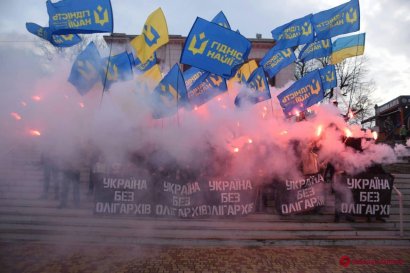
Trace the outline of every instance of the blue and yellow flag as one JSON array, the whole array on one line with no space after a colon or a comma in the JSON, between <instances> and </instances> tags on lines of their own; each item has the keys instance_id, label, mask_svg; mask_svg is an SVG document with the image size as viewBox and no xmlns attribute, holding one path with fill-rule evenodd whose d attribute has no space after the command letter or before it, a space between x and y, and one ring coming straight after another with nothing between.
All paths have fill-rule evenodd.
<instances>
[{"instance_id":1,"label":"blue and yellow flag","mask_svg":"<svg viewBox=\"0 0 410 273\"><path fill-rule=\"evenodd\" d=\"M231 29L230 25L226 17L222 11L220 11L212 20L211 22L215 23L228 29Z\"/></svg>"},{"instance_id":2,"label":"blue and yellow flag","mask_svg":"<svg viewBox=\"0 0 410 273\"><path fill-rule=\"evenodd\" d=\"M142 63L146 63L158 48L168 43L169 39L167 24L164 14L161 8L159 8L151 13L148 17L143 27L142 34L134 38L130 43L136 53L138 58Z\"/></svg>"},{"instance_id":3,"label":"blue and yellow flag","mask_svg":"<svg viewBox=\"0 0 410 273\"><path fill-rule=\"evenodd\" d=\"M330 89L337 86L337 77L336 70L334 65L328 65L321 69L319 69L319 71L322 81L322 86L324 90L329 89Z\"/></svg>"},{"instance_id":4,"label":"blue and yellow flag","mask_svg":"<svg viewBox=\"0 0 410 273\"><path fill-rule=\"evenodd\" d=\"M95 83L99 81L100 77L101 65L101 58L99 53L94 43L90 42L86 48L78 55L72 66L70 75L68 81L73 84L81 95L85 94L93 87Z\"/></svg>"},{"instance_id":5,"label":"blue and yellow flag","mask_svg":"<svg viewBox=\"0 0 410 273\"><path fill-rule=\"evenodd\" d=\"M196 82L199 80L203 81L210 73L203 70L199 69L195 67L192 67L183 72L183 75L187 90Z\"/></svg>"},{"instance_id":6,"label":"blue and yellow flag","mask_svg":"<svg viewBox=\"0 0 410 273\"><path fill-rule=\"evenodd\" d=\"M228 78L232 77L241 64L247 59L251 48L251 44L245 37L238 33L214 23L210 22L198 17L195 22L186 40L181 56L181 63L190 65L223 77Z\"/></svg>"},{"instance_id":7,"label":"blue and yellow flag","mask_svg":"<svg viewBox=\"0 0 410 273\"><path fill-rule=\"evenodd\" d=\"M274 77L279 71L295 61L296 57L292 49L289 48L281 50L278 50L274 47L268 51L260 62L260 65L263 66L264 70L268 73L269 77Z\"/></svg>"},{"instance_id":8,"label":"blue and yellow flag","mask_svg":"<svg viewBox=\"0 0 410 273\"><path fill-rule=\"evenodd\" d=\"M187 94L189 102L191 106L199 106L207 102L216 96L227 91L227 87L226 80L220 76L204 71L194 67L192 67L183 73L184 77L187 88Z\"/></svg>"},{"instance_id":9,"label":"blue and yellow flag","mask_svg":"<svg viewBox=\"0 0 410 273\"><path fill-rule=\"evenodd\" d=\"M321 40L342 34L358 31L360 28L360 11L359 4L358 0L352 0L348 2L328 10L323 11L313 15L312 19L312 23L315 31L317 40Z\"/></svg>"},{"instance_id":10,"label":"blue and yellow flag","mask_svg":"<svg viewBox=\"0 0 410 273\"><path fill-rule=\"evenodd\" d=\"M307 44L303 47L299 54L298 59L302 61L306 62L312 59L326 57L331 55L332 51L332 44L331 39L324 39L326 40L321 40L313 42L314 43Z\"/></svg>"},{"instance_id":11,"label":"blue and yellow flag","mask_svg":"<svg viewBox=\"0 0 410 273\"><path fill-rule=\"evenodd\" d=\"M258 66L255 60L250 60L242 65L237 71L237 72L234 77L233 76L230 80L241 83L246 83L248 80L250 76L258 67Z\"/></svg>"},{"instance_id":12,"label":"blue and yellow flag","mask_svg":"<svg viewBox=\"0 0 410 273\"><path fill-rule=\"evenodd\" d=\"M102 81L106 88L110 87L112 83L119 81L125 81L133 79L133 73L132 68L131 61L127 52L124 52L114 56L103 58L103 62Z\"/></svg>"},{"instance_id":13,"label":"blue and yellow flag","mask_svg":"<svg viewBox=\"0 0 410 273\"><path fill-rule=\"evenodd\" d=\"M156 63L157 65L157 57L155 51L154 54L144 63L140 62L142 61L137 57L133 55L135 54L130 53L130 60L132 60L132 65L139 71L145 72L146 71L153 67Z\"/></svg>"},{"instance_id":14,"label":"blue and yellow flag","mask_svg":"<svg viewBox=\"0 0 410 273\"><path fill-rule=\"evenodd\" d=\"M324 98L324 88L323 90L320 74L318 70L315 70L304 77L300 79L294 83L287 89L278 95L277 97L284 112L288 116L292 115L292 110L305 111L309 107L315 104L320 101Z\"/></svg>"},{"instance_id":15,"label":"blue and yellow flag","mask_svg":"<svg viewBox=\"0 0 410 273\"><path fill-rule=\"evenodd\" d=\"M135 78L137 90L137 92L146 94L149 93L154 90L155 87L159 84L162 79L162 74L160 70L160 68L158 64L156 64L142 74L136 75Z\"/></svg>"},{"instance_id":16,"label":"blue and yellow flag","mask_svg":"<svg viewBox=\"0 0 410 273\"><path fill-rule=\"evenodd\" d=\"M296 19L288 23L276 28L271 31L272 36L275 41L275 47L277 50L292 47L299 45L313 42L314 38L314 33L311 21L312 13L302 18Z\"/></svg>"},{"instance_id":17,"label":"blue and yellow flag","mask_svg":"<svg viewBox=\"0 0 410 273\"><path fill-rule=\"evenodd\" d=\"M270 99L271 97L269 86L266 78L265 73L262 67L258 67L252 74L246 84L248 88L245 88L240 91L236 97L234 102L237 107L241 107L245 105L251 105Z\"/></svg>"},{"instance_id":18,"label":"blue and yellow flag","mask_svg":"<svg viewBox=\"0 0 410 273\"><path fill-rule=\"evenodd\" d=\"M46 3L49 16L49 26L52 31L52 34L63 34L90 33L113 32L113 17L111 4L110 0L63 0L53 3L49 0Z\"/></svg>"},{"instance_id":19,"label":"blue and yellow flag","mask_svg":"<svg viewBox=\"0 0 410 273\"><path fill-rule=\"evenodd\" d=\"M175 64L165 77L161 81L159 84L154 90L151 97L152 98L151 103L153 119L154 117L156 119L165 117L170 116L177 112L179 108L184 107L188 101L187 98L187 92L184 80L178 64Z\"/></svg>"},{"instance_id":20,"label":"blue and yellow flag","mask_svg":"<svg viewBox=\"0 0 410 273\"><path fill-rule=\"evenodd\" d=\"M331 64L336 64L342 61L347 58L362 55L364 54L365 42L365 33L360 33L362 34L358 34L340 38L336 39L333 43L331 59Z\"/></svg>"},{"instance_id":21,"label":"blue and yellow flag","mask_svg":"<svg viewBox=\"0 0 410 273\"><path fill-rule=\"evenodd\" d=\"M69 47L79 43L82 39L76 34L58 35L52 35L50 28L46 27L42 27L34 23L26 23L26 29L31 33L43 39L48 41L53 45L56 47Z\"/></svg>"}]
</instances>

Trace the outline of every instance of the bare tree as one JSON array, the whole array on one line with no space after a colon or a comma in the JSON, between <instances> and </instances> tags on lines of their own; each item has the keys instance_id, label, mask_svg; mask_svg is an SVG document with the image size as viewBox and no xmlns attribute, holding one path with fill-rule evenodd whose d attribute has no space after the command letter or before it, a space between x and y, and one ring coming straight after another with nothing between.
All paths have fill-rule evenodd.
<instances>
[{"instance_id":1,"label":"bare tree","mask_svg":"<svg viewBox=\"0 0 410 273\"><path fill-rule=\"evenodd\" d=\"M350 118L349 123L357 123L373 115L375 99L374 97L375 85L374 81L368 78L367 58L364 56L355 57L346 59L340 63L336 64L336 71L338 83L337 89L340 90L341 99L333 89L328 91L325 95L325 99L333 99L340 100L344 103L338 104L344 112L345 110L346 115L353 114ZM322 68L331 63L329 57L325 57L323 58L313 59L306 62L296 61L295 78L299 79L313 70ZM296 50L300 52L300 48Z\"/></svg>"}]
</instances>

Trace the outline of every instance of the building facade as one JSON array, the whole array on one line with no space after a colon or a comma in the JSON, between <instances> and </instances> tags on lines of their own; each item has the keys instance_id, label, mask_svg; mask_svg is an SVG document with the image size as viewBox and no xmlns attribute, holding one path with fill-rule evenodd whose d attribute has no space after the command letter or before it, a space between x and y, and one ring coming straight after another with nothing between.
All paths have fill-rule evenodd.
<instances>
[{"instance_id":1,"label":"building facade","mask_svg":"<svg viewBox=\"0 0 410 273\"><path fill-rule=\"evenodd\" d=\"M400 96L388 102L381 105L382 106L375 105L375 116L365 120L361 123L364 124L370 122L374 122L376 127L379 131L379 140L382 141L399 140L399 132L402 125L405 125L409 130L410 126L410 96Z\"/></svg>"},{"instance_id":2,"label":"building facade","mask_svg":"<svg viewBox=\"0 0 410 273\"><path fill-rule=\"evenodd\" d=\"M179 35L169 35L169 42L156 51L158 63L159 63L162 72L166 73L175 63L179 63L186 37ZM112 54L114 55L122 52L125 50L131 53L131 47L129 42L137 35L129 35L121 33L113 33L113 34L104 36L104 39L109 46L112 46ZM258 35L257 38L252 38L248 40L252 43L252 48L248 58L250 60L255 59L257 64L274 45L273 39L265 39ZM294 72L295 68L294 63L281 70L274 78L269 79L270 84L278 88L283 87L288 82L294 79ZM181 65L182 71L186 70L190 66Z\"/></svg>"}]
</instances>

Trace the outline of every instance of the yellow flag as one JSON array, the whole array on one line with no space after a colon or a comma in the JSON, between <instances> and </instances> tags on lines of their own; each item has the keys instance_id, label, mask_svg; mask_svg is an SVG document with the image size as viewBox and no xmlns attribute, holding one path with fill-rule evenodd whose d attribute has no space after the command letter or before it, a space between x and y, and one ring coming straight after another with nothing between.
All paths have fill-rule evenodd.
<instances>
[{"instance_id":1,"label":"yellow flag","mask_svg":"<svg viewBox=\"0 0 410 273\"><path fill-rule=\"evenodd\" d=\"M167 43L168 43L169 39L167 25L164 14L161 8L159 8L149 15L142 30L142 34L134 38L130 43L134 49L138 58L144 63L149 59L158 48Z\"/></svg>"},{"instance_id":2,"label":"yellow flag","mask_svg":"<svg viewBox=\"0 0 410 273\"><path fill-rule=\"evenodd\" d=\"M248 62L243 64L237 72L234 78L236 82L246 82L249 78L249 77L252 73L252 72L258 68L258 66L255 60L252 60Z\"/></svg>"},{"instance_id":3,"label":"yellow flag","mask_svg":"<svg viewBox=\"0 0 410 273\"><path fill-rule=\"evenodd\" d=\"M158 85L162 78L162 76L159 65L157 64L146 71L142 74L137 76L136 80L139 87L143 89L143 91L150 91L150 92Z\"/></svg>"}]
</instances>

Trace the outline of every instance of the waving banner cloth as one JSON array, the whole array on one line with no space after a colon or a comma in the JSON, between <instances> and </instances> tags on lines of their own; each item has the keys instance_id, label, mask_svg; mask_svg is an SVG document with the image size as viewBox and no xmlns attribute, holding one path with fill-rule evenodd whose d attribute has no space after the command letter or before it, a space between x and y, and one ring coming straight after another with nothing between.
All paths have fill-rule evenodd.
<instances>
[{"instance_id":1,"label":"waving banner cloth","mask_svg":"<svg viewBox=\"0 0 410 273\"><path fill-rule=\"evenodd\" d=\"M241 64L246 61L251 48L251 44L245 37L238 33L214 23L210 22L198 17L195 22L186 40L182 53L180 63L187 64L193 66L223 77L228 78L232 77Z\"/></svg>"},{"instance_id":2,"label":"waving banner cloth","mask_svg":"<svg viewBox=\"0 0 410 273\"><path fill-rule=\"evenodd\" d=\"M209 101L214 97L227 91L227 87L226 80L220 76L204 71L194 67L192 67L183 73L187 89L187 93L189 102L191 106L199 106Z\"/></svg>"},{"instance_id":3,"label":"waving banner cloth","mask_svg":"<svg viewBox=\"0 0 410 273\"><path fill-rule=\"evenodd\" d=\"M250 60L242 65L237 71L237 72L234 77L233 77L229 80L233 81L246 84L250 76L258 67L258 66L255 60Z\"/></svg>"},{"instance_id":4,"label":"waving banner cloth","mask_svg":"<svg viewBox=\"0 0 410 273\"><path fill-rule=\"evenodd\" d=\"M292 49L277 50L274 46L273 48L272 48L268 51L260 62L260 65L263 66L264 70L268 73L269 77L273 77L281 70L296 60L296 57Z\"/></svg>"},{"instance_id":5,"label":"waving banner cloth","mask_svg":"<svg viewBox=\"0 0 410 273\"><path fill-rule=\"evenodd\" d=\"M42 27L34 23L26 23L26 29L31 33L43 39L48 41L53 45L57 47L69 47L79 43L82 39L76 34L58 35L52 35L50 28L46 27Z\"/></svg>"},{"instance_id":6,"label":"waving banner cloth","mask_svg":"<svg viewBox=\"0 0 410 273\"><path fill-rule=\"evenodd\" d=\"M169 38L167 24L164 13L161 8L159 8L149 15L144 25L143 29L142 34L134 38L130 43L134 50L137 55L138 59L143 63L147 62L157 49L169 42Z\"/></svg>"},{"instance_id":7,"label":"waving banner cloth","mask_svg":"<svg viewBox=\"0 0 410 273\"><path fill-rule=\"evenodd\" d=\"M187 92L185 83L181 72L179 68L178 64L175 64L165 77L161 81L157 87L154 90L151 97L151 105L153 113L153 118L157 119L165 117L170 116L176 113L180 107L184 107L187 102Z\"/></svg>"},{"instance_id":8,"label":"waving banner cloth","mask_svg":"<svg viewBox=\"0 0 410 273\"><path fill-rule=\"evenodd\" d=\"M362 55L364 54L365 40L365 33L360 33L362 34L353 35L336 39L333 44L332 50L331 61L332 64L336 64L341 62L345 59L351 57Z\"/></svg>"},{"instance_id":9,"label":"waving banner cloth","mask_svg":"<svg viewBox=\"0 0 410 273\"><path fill-rule=\"evenodd\" d=\"M290 87L278 95L277 97L282 107L285 114L290 116L292 110L303 111L320 101L324 98L324 92L319 71L315 70L316 71L311 72L291 85Z\"/></svg>"},{"instance_id":10,"label":"waving banner cloth","mask_svg":"<svg viewBox=\"0 0 410 273\"><path fill-rule=\"evenodd\" d=\"M240 91L236 98L234 102L236 106L240 107L247 104L254 104L270 99L271 97L269 86L266 78L265 73L262 67L260 67L254 71L249 78L247 82L247 87Z\"/></svg>"},{"instance_id":11,"label":"waving banner cloth","mask_svg":"<svg viewBox=\"0 0 410 273\"><path fill-rule=\"evenodd\" d=\"M360 13L359 4L358 0L352 0L348 2L331 9L314 14L312 18L312 22L314 29L316 33L316 39L320 40L347 33L358 31L360 28Z\"/></svg>"},{"instance_id":12,"label":"waving banner cloth","mask_svg":"<svg viewBox=\"0 0 410 273\"><path fill-rule=\"evenodd\" d=\"M298 59L302 61L306 62L312 59L330 56L332 52L332 44L331 39L324 39L326 40L321 40L313 42L314 43L307 44L303 47L299 54Z\"/></svg>"},{"instance_id":13,"label":"waving banner cloth","mask_svg":"<svg viewBox=\"0 0 410 273\"><path fill-rule=\"evenodd\" d=\"M133 53L129 53L130 59L133 66L135 68L139 71L145 72L146 71L153 67L156 63L157 65L157 59L155 51L154 54L144 63L142 63L140 59L132 54Z\"/></svg>"},{"instance_id":14,"label":"waving banner cloth","mask_svg":"<svg viewBox=\"0 0 410 273\"><path fill-rule=\"evenodd\" d=\"M299 45L313 42L314 34L311 22L312 13L304 17L294 20L271 31L272 36L275 41L275 47L277 50L292 47Z\"/></svg>"},{"instance_id":15,"label":"waving banner cloth","mask_svg":"<svg viewBox=\"0 0 410 273\"><path fill-rule=\"evenodd\" d=\"M322 86L324 90L329 89L330 89L337 86L337 79L336 70L334 65L328 65L321 69L319 69L319 71L322 81Z\"/></svg>"},{"instance_id":16,"label":"waving banner cloth","mask_svg":"<svg viewBox=\"0 0 410 273\"><path fill-rule=\"evenodd\" d=\"M104 85L104 81L107 88L109 88L113 82L122 81L132 80L133 76L131 61L128 52L124 52L119 54L118 54L109 58L108 57L103 59L103 63L104 65L102 75L102 80Z\"/></svg>"},{"instance_id":17,"label":"waving banner cloth","mask_svg":"<svg viewBox=\"0 0 410 273\"><path fill-rule=\"evenodd\" d=\"M112 9L110 0L101 0L97 1L93 0L63 0L53 3L49 0L46 3L49 16L49 26L53 34L63 34L86 33L90 33L113 32L113 20Z\"/></svg>"},{"instance_id":18,"label":"waving banner cloth","mask_svg":"<svg viewBox=\"0 0 410 273\"><path fill-rule=\"evenodd\" d=\"M211 22L215 23L228 29L231 29L230 25L226 17L222 11L220 11L212 20Z\"/></svg>"},{"instance_id":19,"label":"waving banner cloth","mask_svg":"<svg viewBox=\"0 0 410 273\"><path fill-rule=\"evenodd\" d=\"M85 94L99 81L101 73L101 67L102 61L99 53L94 43L90 42L86 48L79 54L73 64L68 81L73 84L81 95Z\"/></svg>"}]
</instances>

